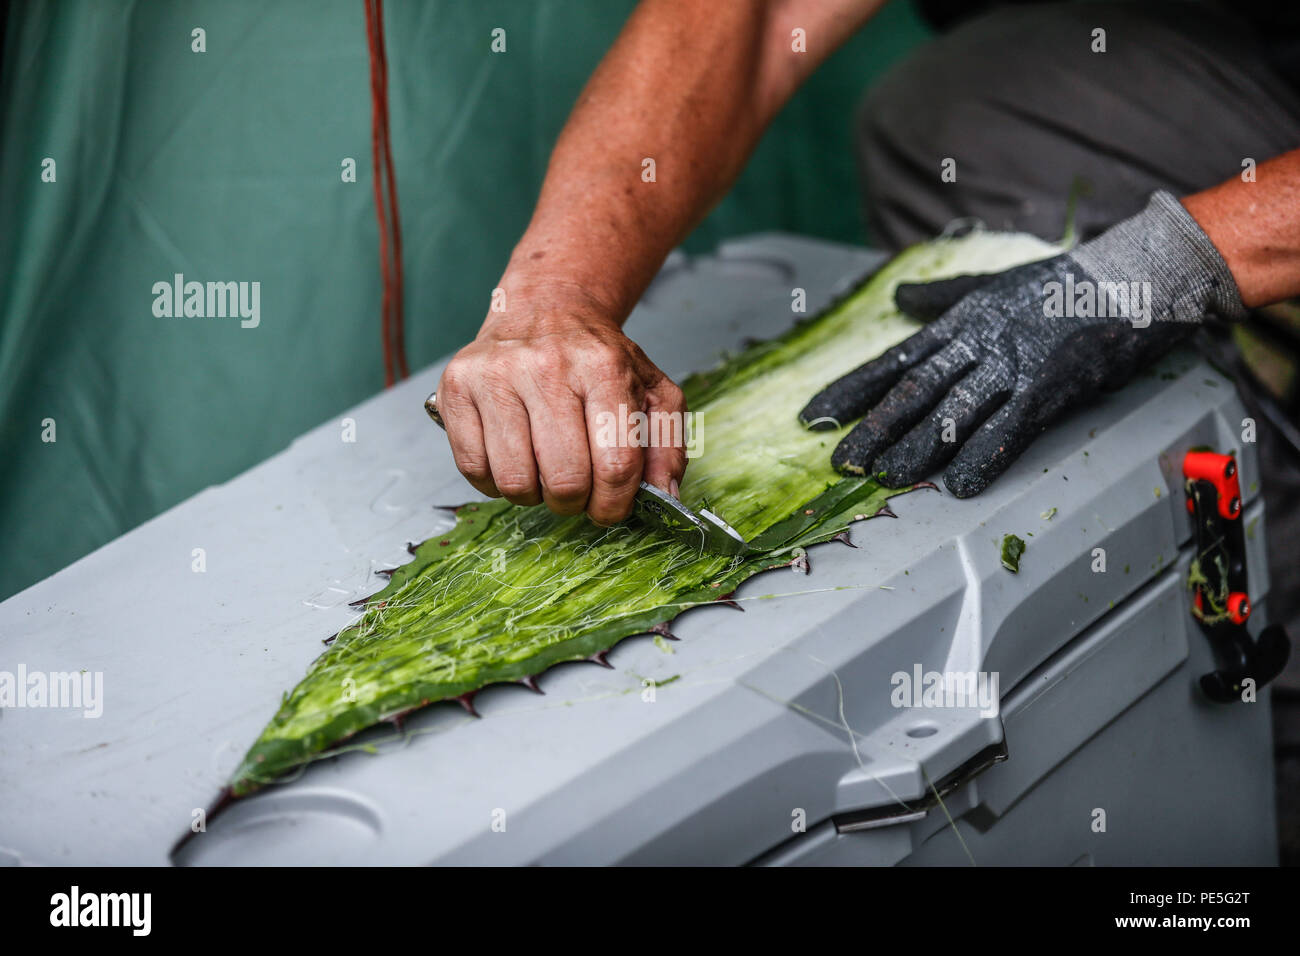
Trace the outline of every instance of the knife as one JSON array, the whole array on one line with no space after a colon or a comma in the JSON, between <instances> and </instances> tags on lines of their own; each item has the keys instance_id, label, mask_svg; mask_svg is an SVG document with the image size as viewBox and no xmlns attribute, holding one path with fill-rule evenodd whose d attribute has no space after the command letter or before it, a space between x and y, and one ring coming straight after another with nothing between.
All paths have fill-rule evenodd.
<instances>
[{"instance_id":1,"label":"knife","mask_svg":"<svg viewBox=\"0 0 1300 956\"><path fill-rule=\"evenodd\" d=\"M673 536L685 539L714 553L742 556L757 553L733 527L707 509L692 510L677 498L645 481L641 481L634 502L634 511L649 524ZM433 392L425 401L424 406L430 418L445 431L445 426L437 406L437 393Z\"/></svg>"}]
</instances>

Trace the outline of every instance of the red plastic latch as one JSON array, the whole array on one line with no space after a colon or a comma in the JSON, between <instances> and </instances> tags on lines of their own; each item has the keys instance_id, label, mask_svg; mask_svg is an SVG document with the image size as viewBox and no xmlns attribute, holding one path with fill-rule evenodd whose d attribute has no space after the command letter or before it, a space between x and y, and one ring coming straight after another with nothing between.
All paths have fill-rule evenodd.
<instances>
[{"instance_id":1,"label":"red plastic latch","mask_svg":"<svg viewBox=\"0 0 1300 956\"><path fill-rule=\"evenodd\" d=\"M1227 610L1230 618L1234 623L1239 625L1244 624L1251 614L1251 607L1247 595L1241 592L1234 592L1229 595L1227 603Z\"/></svg>"},{"instance_id":2,"label":"red plastic latch","mask_svg":"<svg viewBox=\"0 0 1300 956\"><path fill-rule=\"evenodd\" d=\"M1238 471L1235 459L1229 455L1200 451L1191 451L1186 454L1183 465L1184 477L1190 480L1204 480L1213 484L1217 490L1219 514L1226 520L1235 520L1240 516L1242 508ZM1190 511L1192 507L1190 496L1188 502Z\"/></svg>"}]
</instances>

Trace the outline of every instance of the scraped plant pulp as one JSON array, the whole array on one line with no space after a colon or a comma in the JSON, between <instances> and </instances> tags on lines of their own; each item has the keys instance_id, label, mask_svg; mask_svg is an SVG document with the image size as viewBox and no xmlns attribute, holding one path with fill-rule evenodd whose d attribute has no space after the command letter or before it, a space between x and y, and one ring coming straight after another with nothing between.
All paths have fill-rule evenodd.
<instances>
[{"instance_id":1,"label":"scraped plant pulp","mask_svg":"<svg viewBox=\"0 0 1300 956\"><path fill-rule=\"evenodd\" d=\"M683 383L689 406L708 426L702 455L691 462L681 489L682 500L693 507L709 506L765 552L745 559L710 554L634 520L612 528L598 528L582 516L561 518L541 508L522 508L498 501L463 506L452 531L421 544L412 562L394 572L388 585L368 601L361 619L340 633L291 692L236 771L229 793L240 797L298 767L358 731L431 703L462 697L493 683L528 680L558 662L600 656L624 637L660 628L688 607L715 602L757 571L787 563L796 549L839 535L853 519L873 515L888 497L906 489L885 489L869 479L843 478L830 467L830 452L846 430L809 432L797 422L797 412L818 389L914 332L918 325L895 311L892 294L896 283L997 270L1052 254L1057 248L1025 235L979 232L941 239L906 250L847 298L778 339L753 346L720 367Z\"/></svg>"}]
</instances>

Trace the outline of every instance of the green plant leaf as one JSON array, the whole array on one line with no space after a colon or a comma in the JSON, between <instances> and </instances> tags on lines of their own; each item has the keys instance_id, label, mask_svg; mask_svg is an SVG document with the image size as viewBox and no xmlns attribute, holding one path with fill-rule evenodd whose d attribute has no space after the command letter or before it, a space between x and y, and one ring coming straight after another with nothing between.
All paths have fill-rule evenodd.
<instances>
[{"instance_id":1,"label":"green plant leaf","mask_svg":"<svg viewBox=\"0 0 1300 956\"><path fill-rule=\"evenodd\" d=\"M796 414L819 388L904 338L918 327L893 307L896 283L1000 269L1055 253L1055 248L1029 236L978 232L912 247L824 313L683 383L703 453L690 462L681 491L684 502L698 508L703 501L765 552L745 559L703 553L634 519L612 528L598 528L582 516L561 518L541 508L520 508L498 500L461 506L454 529L421 544L410 563L395 571L387 585L367 601L360 619L340 633L290 693L235 772L229 793L244 796L368 727L435 702L460 698L491 684L529 679L556 663L599 656L626 637L663 627L685 609L719 601L754 573L779 565L779 557L841 534L852 521L878 513L887 498L905 489L886 489L870 479L844 479L829 466L830 452L851 423L838 431L810 432L799 425Z\"/></svg>"}]
</instances>

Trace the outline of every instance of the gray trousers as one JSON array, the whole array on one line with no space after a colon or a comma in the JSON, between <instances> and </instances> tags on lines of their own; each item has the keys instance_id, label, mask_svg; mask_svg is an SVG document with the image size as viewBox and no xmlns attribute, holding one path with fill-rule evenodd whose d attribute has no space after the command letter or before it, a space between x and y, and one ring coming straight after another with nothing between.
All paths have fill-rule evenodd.
<instances>
[{"instance_id":1,"label":"gray trousers","mask_svg":"<svg viewBox=\"0 0 1300 956\"><path fill-rule=\"evenodd\" d=\"M1084 239L1141 209L1150 193L1162 188L1184 196L1239 174L1247 157L1259 162L1300 146L1300 97L1268 67L1252 28L1208 7L1186 3L1053 3L1000 8L963 24L917 50L872 88L856 121L856 139L867 221L874 243L895 249L936 235L953 220L974 216L991 228L1026 231L1054 241L1062 236L1072 182L1082 178L1089 189L1079 202L1077 225ZM1300 463L1254 406L1257 421L1271 578L1268 618L1287 625L1293 641L1300 641ZM1293 653L1287 683L1300 684L1300 651ZM942 163L955 160L955 182L941 180ZM1093 52L1094 29L1105 30L1105 52ZM1255 405L1250 383L1241 383L1248 407Z\"/></svg>"},{"instance_id":2,"label":"gray trousers","mask_svg":"<svg viewBox=\"0 0 1300 956\"><path fill-rule=\"evenodd\" d=\"M931 237L956 218L977 216L990 228L1021 230L1052 240L1062 237L1071 183L1081 178L1091 190L1080 202L1078 225L1084 239L1140 209L1152 191L1163 188L1183 196L1240 174L1244 158L1262 161L1300 146L1300 96L1267 66L1252 28L1202 4L1107 2L1002 7L961 25L924 46L885 75L869 92L855 125L866 218L875 243L897 248ZM956 182L940 180L943 160L955 160ZM1105 52L1092 52L1093 30L1105 30Z\"/></svg>"}]
</instances>

